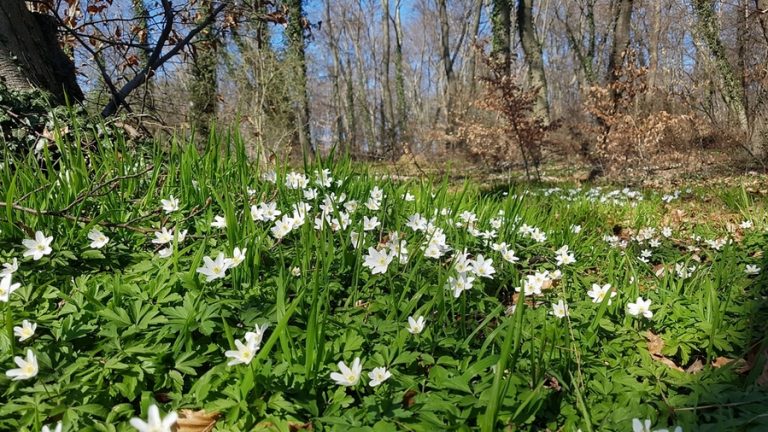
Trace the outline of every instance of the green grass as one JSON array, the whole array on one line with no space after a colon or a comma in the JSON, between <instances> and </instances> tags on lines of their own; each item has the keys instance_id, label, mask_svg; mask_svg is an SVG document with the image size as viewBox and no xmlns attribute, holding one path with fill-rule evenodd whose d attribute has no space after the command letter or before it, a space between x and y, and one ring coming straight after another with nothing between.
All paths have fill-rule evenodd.
<instances>
[{"instance_id":1,"label":"green grass","mask_svg":"<svg viewBox=\"0 0 768 432\"><path fill-rule=\"evenodd\" d=\"M60 154L19 161L0 175L0 263L20 260L12 282L22 284L0 307L4 322L0 334L0 370L16 368L13 359L31 349L40 363L37 376L16 382L0 375L0 430L38 431L61 420L65 431L131 431L130 418L146 418L149 405L157 404L164 413L189 408L221 413L215 430L336 430L627 431L635 418L650 419L655 429L681 425L685 431L767 430L765 352L768 348L765 274L745 275L746 264L768 268L763 256L768 225L764 201L740 188L684 192L669 204L654 190L635 195L609 189L554 190L519 184L489 188L434 179L395 181L380 178L340 157L301 167L276 166L276 183L263 179L258 160L248 160L242 140L233 136L203 151L175 142L140 152L119 140L99 142L99 153L84 154L74 146L59 144ZM292 214L294 204L306 201L311 207L303 224L278 241L270 231L276 222L253 221L250 206L272 201L283 214ZM471 259L480 254L493 260L493 278L476 277L472 288L455 297L445 285L456 275L454 256L465 249ZM395 257L382 275L363 265L369 249L395 237L406 242L408 261ZM228 366L225 354L258 325L269 325L251 363ZM422 246L440 235L429 230L415 231L405 224L415 212L435 221L451 249L438 258L426 257ZM243 262L210 283L198 271L205 257L231 256L235 247L247 248ZM319 231L314 222L324 198L333 194L359 203L353 212L339 202L327 210L329 220L349 217L349 226L335 231L329 222ZM560 269L563 276L534 297L514 292L529 274ZM38 231L53 237L52 253L36 261L23 256L22 241ZM358 356L364 365L359 383L350 387L339 386L330 377L341 360L348 365ZM287 188L285 178L290 171L306 172L318 198L305 199L302 190ZM161 227L188 231L186 238L161 247L151 242ZM652 319L630 316L626 310L638 296L651 300ZM471 233L461 221L462 211L476 215L475 229L496 231L487 241ZM12 329L26 319L38 324L34 337L19 343ZM610 284L616 295L595 304L587 294L594 284ZM377 387L368 386L368 372L383 365L393 376ZM88 232L98 227L110 240L102 250L89 247ZM521 260L510 264L490 245L505 241ZM567 244L576 262L557 267L555 251ZM644 227L653 227L657 247L632 240ZM541 229L547 239L540 243L519 232L523 223ZM315 171L328 168L334 180L330 187L315 186ZM419 335L408 332L408 317L424 316L426 327ZM350 232L363 233L363 217L377 217L381 225L354 240ZM375 186L384 192L378 210L364 206ZM662 338L664 347L653 356L647 343L649 332ZM562 299L570 306L567 318L553 316L552 305ZM181 209L166 214L160 202L174 195ZM723 237L734 240L717 251L704 241ZM674 265L697 266L690 277L681 278ZM211 227L216 215L226 217L227 228ZM616 234L628 243L620 247L604 238ZM638 260L643 249L652 249L649 264ZM720 368L711 364L722 357L735 360ZM157 252L170 245L173 254L163 259ZM669 238L659 233L666 224L674 231ZM749 218L755 226L743 229L737 224ZM708 214L721 214L720 220L708 221Z\"/></svg>"}]
</instances>

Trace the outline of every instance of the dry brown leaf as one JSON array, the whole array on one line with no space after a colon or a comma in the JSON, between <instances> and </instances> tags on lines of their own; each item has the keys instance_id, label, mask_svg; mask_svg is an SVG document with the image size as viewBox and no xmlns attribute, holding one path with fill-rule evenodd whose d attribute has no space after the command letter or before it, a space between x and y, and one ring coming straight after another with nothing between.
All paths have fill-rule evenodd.
<instances>
[{"instance_id":1,"label":"dry brown leaf","mask_svg":"<svg viewBox=\"0 0 768 432\"><path fill-rule=\"evenodd\" d=\"M176 432L208 432L212 431L217 420L221 414L217 412L209 413L203 410L197 410L183 409L179 411L179 418L177 422L177 427Z\"/></svg>"},{"instance_id":2,"label":"dry brown leaf","mask_svg":"<svg viewBox=\"0 0 768 432\"><path fill-rule=\"evenodd\" d=\"M712 362L712 366L716 368L719 368L728 364L734 361L734 359L727 358L725 357L718 357Z\"/></svg>"},{"instance_id":3,"label":"dry brown leaf","mask_svg":"<svg viewBox=\"0 0 768 432\"><path fill-rule=\"evenodd\" d=\"M662 264L658 264L654 266L653 270L655 275L660 278L664 276L666 269L664 265Z\"/></svg>"},{"instance_id":4,"label":"dry brown leaf","mask_svg":"<svg viewBox=\"0 0 768 432\"><path fill-rule=\"evenodd\" d=\"M661 355L661 351L664 347L664 343L660 336L655 334L650 330L646 332L646 337L648 340L648 349L651 355L656 356Z\"/></svg>"},{"instance_id":5,"label":"dry brown leaf","mask_svg":"<svg viewBox=\"0 0 768 432\"><path fill-rule=\"evenodd\" d=\"M663 339L649 330L646 333L646 337L648 340L647 346L650 353L653 359L669 367L677 370L682 372L683 370L673 361L661 354L664 344Z\"/></svg>"},{"instance_id":6,"label":"dry brown leaf","mask_svg":"<svg viewBox=\"0 0 768 432\"><path fill-rule=\"evenodd\" d=\"M660 355L653 355L652 357L656 360L665 365L673 369L677 370L681 372L685 371L675 363L675 362L668 358L664 356Z\"/></svg>"},{"instance_id":7,"label":"dry brown leaf","mask_svg":"<svg viewBox=\"0 0 768 432\"><path fill-rule=\"evenodd\" d=\"M688 373L694 374L699 372L704 369L704 365L703 363L700 359L696 359L685 371Z\"/></svg>"}]
</instances>

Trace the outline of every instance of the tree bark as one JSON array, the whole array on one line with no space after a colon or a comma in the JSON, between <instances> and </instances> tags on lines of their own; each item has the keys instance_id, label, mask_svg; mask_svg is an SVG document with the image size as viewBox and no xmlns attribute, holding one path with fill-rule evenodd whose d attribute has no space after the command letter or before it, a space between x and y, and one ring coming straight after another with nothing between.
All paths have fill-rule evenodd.
<instances>
[{"instance_id":1,"label":"tree bark","mask_svg":"<svg viewBox=\"0 0 768 432\"><path fill-rule=\"evenodd\" d=\"M548 92L541 45L537 38L533 21L532 6L533 8L533 0L519 0L517 12L518 26L518 33L525 57L528 68L528 78L530 85L538 89L538 93L534 106L534 115L544 120L545 124L549 124L550 120L548 98Z\"/></svg>"},{"instance_id":2,"label":"tree bark","mask_svg":"<svg viewBox=\"0 0 768 432\"><path fill-rule=\"evenodd\" d=\"M511 65L511 30L512 22L511 20L512 0L494 0L491 17L492 27L492 61L499 62L504 65L504 70L509 72Z\"/></svg>"},{"instance_id":3,"label":"tree bark","mask_svg":"<svg viewBox=\"0 0 768 432\"><path fill-rule=\"evenodd\" d=\"M303 0L287 0L286 4L290 14L286 31L288 36L290 56L294 72L294 79L296 91L295 100L299 147L306 157L314 157L314 151L311 140L309 98L307 86L307 69L305 53L305 42L304 33L306 21L304 10Z\"/></svg>"},{"instance_id":4,"label":"tree bark","mask_svg":"<svg viewBox=\"0 0 768 432\"><path fill-rule=\"evenodd\" d=\"M724 46L720 37L720 31L712 0L694 0L693 4L696 14L699 33L707 45L714 61L722 82L722 91L724 100L735 119L745 133L748 129L748 121L743 90L737 77L734 68L729 61Z\"/></svg>"},{"instance_id":5,"label":"tree bark","mask_svg":"<svg viewBox=\"0 0 768 432\"><path fill-rule=\"evenodd\" d=\"M467 79L470 87L470 94L474 95L476 91L476 79L475 81L477 56L476 49L478 42L483 6L484 0L475 0L472 29L472 37L470 46L467 51L468 63Z\"/></svg>"},{"instance_id":6,"label":"tree bark","mask_svg":"<svg viewBox=\"0 0 768 432\"><path fill-rule=\"evenodd\" d=\"M191 88L191 96L192 108L190 112L190 123L199 136L204 140L208 139L211 123L215 117L217 104L216 102L217 82L218 50L218 42L212 22L201 32L197 43L193 45L194 49L194 54L192 67L193 77ZM201 17L207 17L212 15L214 6L212 0L204 0L199 4L202 11Z\"/></svg>"},{"instance_id":7,"label":"tree bark","mask_svg":"<svg viewBox=\"0 0 768 432\"><path fill-rule=\"evenodd\" d=\"M616 13L614 24L613 39L613 43L610 55L607 73L607 80L610 84L614 82L620 77L620 71L623 66L625 54L630 42L631 19L633 8L633 0L620 0Z\"/></svg>"},{"instance_id":8,"label":"tree bark","mask_svg":"<svg viewBox=\"0 0 768 432\"><path fill-rule=\"evenodd\" d=\"M395 51L395 60L397 111L397 122L396 127L398 143L397 142L394 157L399 157L402 150L401 141L409 141L406 129L407 117L407 109L405 89L404 67L403 46L403 32L401 18L401 0L396 0L395 11L395 34L396 38Z\"/></svg>"},{"instance_id":9,"label":"tree bark","mask_svg":"<svg viewBox=\"0 0 768 432\"><path fill-rule=\"evenodd\" d=\"M453 71L453 66L451 56L449 29L449 22L447 8L447 0L437 0L438 12L438 16L440 27L441 61L443 65L445 81L443 90L444 102L443 110L445 115L446 124L450 131L452 122L452 97Z\"/></svg>"},{"instance_id":10,"label":"tree bark","mask_svg":"<svg viewBox=\"0 0 768 432\"><path fill-rule=\"evenodd\" d=\"M0 5L0 79L10 90L25 91L39 89L49 92L56 103L64 103L67 98L72 101L79 101L83 99L83 94L76 81L74 64L59 46L56 33L56 27L54 19L46 15L30 12L27 8L24 0L1 0Z\"/></svg>"},{"instance_id":11,"label":"tree bark","mask_svg":"<svg viewBox=\"0 0 768 432\"><path fill-rule=\"evenodd\" d=\"M346 122L346 118L343 112L343 102L340 81L344 73L339 51L338 34L335 33L333 20L330 7L330 0L325 0L325 11L324 24L326 25L328 37L333 58L333 74L332 78L333 82L333 92L332 97L336 128L337 140L337 144L345 155L350 155L350 139Z\"/></svg>"}]
</instances>

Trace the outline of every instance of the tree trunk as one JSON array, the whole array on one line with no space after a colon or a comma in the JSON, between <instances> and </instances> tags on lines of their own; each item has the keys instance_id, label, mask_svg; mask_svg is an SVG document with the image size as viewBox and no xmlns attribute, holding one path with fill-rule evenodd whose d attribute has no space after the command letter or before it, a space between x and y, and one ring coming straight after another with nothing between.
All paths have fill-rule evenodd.
<instances>
[{"instance_id":1,"label":"tree trunk","mask_svg":"<svg viewBox=\"0 0 768 432\"><path fill-rule=\"evenodd\" d=\"M534 115L543 119L546 124L550 124L547 83L545 72L541 45L536 36L532 12L533 0L519 0L517 12L518 24L518 32L528 68L528 78L530 85L538 89L538 93L534 106Z\"/></svg>"},{"instance_id":2,"label":"tree trunk","mask_svg":"<svg viewBox=\"0 0 768 432\"><path fill-rule=\"evenodd\" d=\"M470 94L474 96L476 89L476 79L475 81L477 56L476 49L478 42L483 6L484 0L476 0L474 7L473 23L472 28L472 37L470 46L467 51L468 65L467 77L470 88Z\"/></svg>"},{"instance_id":3,"label":"tree trunk","mask_svg":"<svg viewBox=\"0 0 768 432\"><path fill-rule=\"evenodd\" d=\"M67 97L72 101L79 101L83 99L83 94L76 81L74 64L58 45L55 22L52 17L31 12L27 8L24 0L1 0L0 5L0 79L10 90L25 91L37 89L49 92L57 103L63 103Z\"/></svg>"},{"instance_id":4,"label":"tree trunk","mask_svg":"<svg viewBox=\"0 0 768 432\"><path fill-rule=\"evenodd\" d=\"M445 81L443 90L444 94L444 104L443 109L445 116L447 128L450 131L452 127L452 98L453 68L451 56L449 29L449 22L447 10L447 0L437 0L438 12L438 17L440 25L441 61L443 65Z\"/></svg>"},{"instance_id":5,"label":"tree trunk","mask_svg":"<svg viewBox=\"0 0 768 432\"><path fill-rule=\"evenodd\" d=\"M210 132L210 126L216 114L217 70L218 60L218 44L212 23L200 33L198 42L193 45L193 57L192 72L193 78L191 86L191 98L192 106L190 112L190 122L199 137L206 141ZM199 4L203 12L200 16L201 21L211 15L214 7L212 0L204 0Z\"/></svg>"},{"instance_id":6,"label":"tree trunk","mask_svg":"<svg viewBox=\"0 0 768 432\"><path fill-rule=\"evenodd\" d=\"M607 74L607 80L610 84L614 82L620 77L620 71L623 66L625 54L630 42L631 19L633 8L633 0L620 0L616 13L614 24L613 39L613 43L609 59Z\"/></svg>"},{"instance_id":7,"label":"tree trunk","mask_svg":"<svg viewBox=\"0 0 768 432\"><path fill-rule=\"evenodd\" d=\"M401 1L397 0L395 8L395 28L396 42L395 46L396 78L397 114L397 123L396 128L398 141L396 145L394 157L399 158L402 152L403 147L400 141L408 141L410 137L406 134L407 110L405 89L404 66L403 49L402 45L403 41L403 32L401 18Z\"/></svg>"},{"instance_id":8,"label":"tree trunk","mask_svg":"<svg viewBox=\"0 0 768 432\"><path fill-rule=\"evenodd\" d=\"M382 93L384 109L382 112L382 122L385 134L383 138L385 146L385 150L393 159L395 156L395 149L396 143L394 123L394 110L390 76L391 48L390 23L390 5L389 0L382 0L382 30L384 34L384 41L382 65Z\"/></svg>"},{"instance_id":9,"label":"tree trunk","mask_svg":"<svg viewBox=\"0 0 768 432\"><path fill-rule=\"evenodd\" d=\"M509 72L511 65L511 28L512 24L511 20L512 0L494 0L491 17L492 27L492 50L491 55L494 61L502 63L505 71Z\"/></svg>"},{"instance_id":10,"label":"tree trunk","mask_svg":"<svg viewBox=\"0 0 768 432\"><path fill-rule=\"evenodd\" d=\"M748 131L748 121L742 88L733 67L728 60L724 46L720 38L720 30L711 0L694 0L693 4L696 14L699 33L709 48L722 82L722 92L726 103L733 116L744 132Z\"/></svg>"},{"instance_id":11,"label":"tree trunk","mask_svg":"<svg viewBox=\"0 0 768 432\"><path fill-rule=\"evenodd\" d=\"M307 70L305 54L305 42L304 33L306 21L304 14L303 0L287 0L286 4L290 15L286 31L289 41L290 60L294 71L293 77L296 91L294 101L296 108L298 139L299 147L302 153L308 157L315 156L311 141L309 96L307 86Z\"/></svg>"},{"instance_id":12,"label":"tree trunk","mask_svg":"<svg viewBox=\"0 0 768 432\"><path fill-rule=\"evenodd\" d=\"M341 63L338 42L338 36L335 32L330 6L330 0L325 0L325 17L324 17L333 58L333 84L332 88L333 92L332 97L335 118L337 137L337 144L345 155L350 155L350 140L347 132L348 126L343 111L343 104L340 81L343 74L343 67Z\"/></svg>"}]
</instances>

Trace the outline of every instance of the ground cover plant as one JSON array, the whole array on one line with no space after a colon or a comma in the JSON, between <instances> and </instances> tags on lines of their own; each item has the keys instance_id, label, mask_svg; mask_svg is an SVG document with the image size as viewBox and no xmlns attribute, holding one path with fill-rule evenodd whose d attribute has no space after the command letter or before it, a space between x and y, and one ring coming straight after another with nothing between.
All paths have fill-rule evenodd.
<instances>
[{"instance_id":1,"label":"ground cover plant","mask_svg":"<svg viewBox=\"0 0 768 432\"><path fill-rule=\"evenodd\" d=\"M766 359L765 202L741 188L679 190L672 193L611 188L504 185L492 189L431 179L393 179L333 157L300 167L272 166L247 158L243 141L233 136L200 150L182 143L160 144L148 153L127 147L121 140L98 143L89 154L60 142L54 157L47 148L0 171L0 310L4 321L0 334L0 430L128 431L133 430L370 430L692 431L761 430L768 428ZM709 220L701 215L714 208L723 217Z\"/></svg>"}]
</instances>

